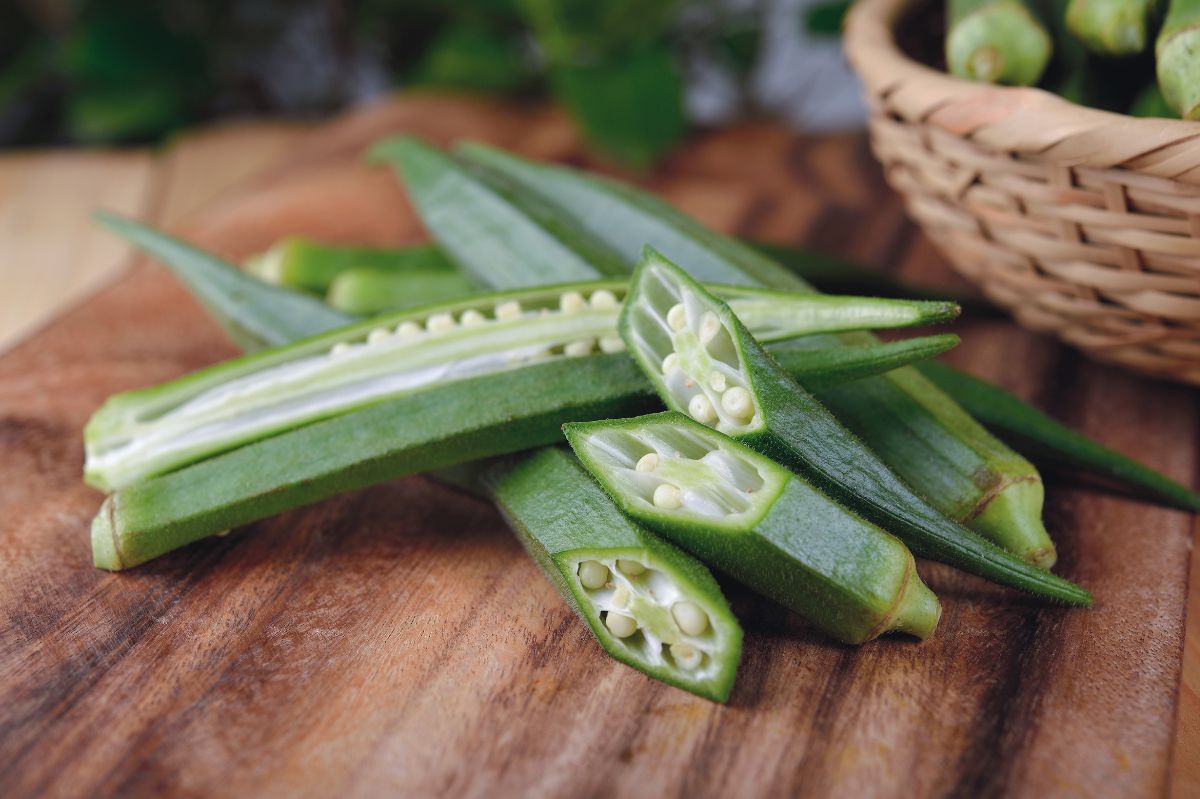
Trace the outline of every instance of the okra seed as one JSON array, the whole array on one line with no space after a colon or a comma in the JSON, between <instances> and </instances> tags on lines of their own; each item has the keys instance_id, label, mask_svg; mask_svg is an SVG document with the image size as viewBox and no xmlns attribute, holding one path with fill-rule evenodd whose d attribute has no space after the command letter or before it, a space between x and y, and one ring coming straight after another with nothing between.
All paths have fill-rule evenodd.
<instances>
[{"instance_id":1,"label":"okra seed","mask_svg":"<svg viewBox=\"0 0 1200 799\"><path fill-rule=\"evenodd\" d=\"M430 332L437 333L446 332L453 329L456 325L452 316L447 313L439 313L431 316L427 323L427 327Z\"/></svg>"},{"instance_id":2,"label":"okra seed","mask_svg":"<svg viewBox=\"0 0 1200 799\"><path fill-rule=\"evenodd\" d=\"M638 561L629 559L617 559L617 568L623 573L629 576L638 576L646 571L646 567Z\"/></svg>"},{"instance_id":3,"label":"okra seed","mask_svg":"<svg viewBox=\"0 0 1200 799\"><path fill-rule=\"evenodd\" d=\"M376 344L386 340L390 337L391 333L385 328L375 328L367 335L367 344Z\"/></svg>"},{"instance_id":4,"label":"okra seed","mask_svg":"<svg viewBox=\"0 0 1200 799\"><path fill-rule=\"evenodd\" d=\"M460 320L463 327L476 327L482 325L485 321L485 317L477 310L473 309L469 309L462 313Z\"/></svg>"},{"instance_id":5,"label":"okra seed","mask_svg":"<svg viewBox=\"0 0 1200 799\"><path fill-rule=\"evenodd\" d=\"M741 387L735 386L724 393L721 399L722 407L733 416L739 419L747 419L753 416L754 408L752 400L748 391Z\"/></svg>"},{"instance_id":6,"label":"okra seed","mask_svg":"<svg viewBox=\"0 0 1200 799\"><path fill-rule=\"evenodd\" d=\"M405 321L397 327L396 332L402 339L409 340L419 337L422 333L422 329L420 325L412 321Z\"/></svg>"},{"instance_id":7,"label":"okra seed","mask_svg":"<svg viewBox=\"0 0 1200 799\"><path fill-rule=\"evenodd\" d=\"M685 668L694 669L700 665L701 659L701 652L694 647L684 643L677 643L669 646L669 650L676 663Z\"/></svg>"},{"instance_id":8,"label":"okra seed","mask_svg":"<svg viewBox=\"0 0 1200 799\"><path fill-rule=\"evenodd\" d=\"M618 609L624 609L628 607L630 601L631 595L628 587L621 585L615 589L611 600L614 607Z\"/></svg>"},{"instance_id":9,"label":"okra seed","mask_svg":"<svg viewBox=\"0 0 1200 799\"><path fill-rule=\"evenodd\" d=\"M715 338L721 327L719 319L713 311L707 311L702 320L699 333L699 338L702 344L706 345Z\"/></svg>"},{"instance_id":10,"label":"okra seed","mask_svg":"<svg viewBox=\"0 0 1200 799\"><path fill-rule=\"evenodd\" d=\"M693 396L689 403L688 407L690 415L696 420L706 425L710 425L717 421L717 415L713 403L709 400L707 396L701 393ZM722 401L724 406L724 398Z\"/></svg>"},{"instance_id":11,"label":"okra seed","mask_svg":"<svg viewBox=\"0 0 1200 799\"><path fill-rule=\"evenodd\" d=\"M667 314L667 322L671 329L676 331L683 330L686 325L686 312L683 304L675 304L669 310Z\"/></svg>"},{"instance_id":12,"label":"okra seed","mask_svg":"<svg viewBox=\"0 0 1200 799\"><path fill-rule=\"evenodd\" d=\"M666 374L678 367L679 358L676 353L672 352L665 357L662 363L662 370L664 374Z\"/></svg>"},{"instance_id":13,"label":"okra seed","mask_svg":"<svg viewBox=\"0 0 1200 799\"><path fill-rule=\"evenodd\" d=\"M608 567L597 561L590 560L581 562L577 573L581 584L586 588L594 590L601 588L607 583L610 573Z\"/></svg>"},{"instance_id":14,"label":"okra seed","mask_svg":"<svg viewBox=\"0 0 1200 799\"><path fill-rule=\"evenodd\" d=\"M594 345L594 341L590 339L584 339L567 343L564 348L564 354L570 357L584 356L591 353Z\"/></svg>"},{"instance_id":15,"label":"okra seed","mask_svg":"<svg viewBox=\"0 0 1200 799\"><path fill-rule=\"evenodd\" d=\"M680 490L676 487L667 483L663 483L655 488L652 499L654 505L661 508L670 509L676 509L682 507L682 498Z\"/></svg>"},{"instance_id":16,"label":"okra seed","mask_svg":"<svg viewBox=\"0 0 1200 799\"><path fill-rule=\"evenodd\" d=\"M636 621L632 618L623 614L609 612L606 617L605 623L609 630L617 637L623 639L632 636L638 629Z\"/></svg>"},{"instance_id":17,"label":"okra seed","mask_svg":"<svg viewBox=\"0 0 1200 799\"><path fill-rule=\"evenodd\" d=\"M685 634L694 636L702 634L708 627L709 620L705 612L695 603L684 600L674 604L671 610L672 616L680 628Z\"/></svg>"},{"instance_id":18,"label":"okra seed","mask_svg":"<svg viewBox=\"0 0 1200 799\"><path fill-rule=\"evenodd\" d=\"M560 308L563 312L568 313L578 312L586 307L586 304L582 294L577 291L569 291L562 294L560 298Z\"/></svg>"},{"instance_id":19,"label":"okra seed","mask_svg":"<svg viewBox=\"0 0 1200 799\"><path fill-rule=\"evenodd\" d=\"M615 353L625 351L625 346L624 342L618 335L603 336L599 340L599 348L605 353Z\"/></svg>"},{"instance_id":20,"label":"okra seed","mask_svg":"<svg viewBox=\"0 0 1200 799\"><path fill-rule=\"evenodd\" d=\"M613 309L617 308L619 304L615 295L610 291L606 289L601 289L591 293L590 302L592 307L598 309Z\"/></svg>"},{"instance_id":21,"label":"okra seed","mask_svg":"<svg viewBox=\"0 0 1200 799\"><path fill-rule=\"evenodd\" d=\"M655 470L659 463L659 457L657 453L652 452L644 455L637 461L635 469L640 472L650 472Z\"/></svg>"},{"instance_id":22,"label":"okra seed","mask_svg":"<svg viewBox=\"0 0 1200 799\"><path fill-rule=\"evenodd\" d=\"M510 300L497 305L495 309L495 316L498 320L502 320L515 318L521 315L521 306L519 302L515 300Z\"/></svg>"},{"instance_id":23,"label":"okra seed","mask_svg":"<svg viewBox=\"0 0 1200 799\"><path fill-rule=\"evenodd\" d=\"M714 370L711 374L709 380L710 385L716 392L725 392L727 385L727 378L723 373Z\"/></svg>"},{"instance_id":24,"label":"okra seed","mask_svg":"<svg viewBox=\"0 0 1200 799\"><path fill-rule=\"evenodd\" d=\"M330 351L331 356L337 357L347 353L350 351L350 344L343 342L338 342L333 345Z\"/></svg>"}]
</instances>

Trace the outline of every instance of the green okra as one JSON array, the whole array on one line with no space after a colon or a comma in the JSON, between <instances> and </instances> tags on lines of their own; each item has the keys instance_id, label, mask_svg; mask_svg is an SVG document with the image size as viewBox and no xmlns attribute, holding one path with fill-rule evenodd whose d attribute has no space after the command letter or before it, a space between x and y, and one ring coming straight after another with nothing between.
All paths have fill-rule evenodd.
<instances>
[{"instance_id":1,"label":"green okra","mask_svg":"<svg viewBox=\"0 0 1200 799\"><path fill-rule=\"evenodd\" d=\"M1066 12L1066 24L1072 35L1094 53L1109 56L1126 56L1141 53L1146 49L1154 31L1158 4L1157 0L1070 0Z\"/></svg>"},{"instance_id":2,"label":"green okra","mask_svg":"<svg viewBox=\"0 0 1200 799\"><path fill-rule=\"evenodd\" d=\"M345 325L353 321L352 317L335 310L314 297L295 292L281 293L269 285L252 278L233 265L154 229L109 212L100 211L95 214L96 221L136 246L159 259L202 303L235 343L244 349L279 346L311 334L314 329L329 329Z\"/></svg>"},{"instance_id":3,"label":"green okra","mask_svg":"<svg viewBox=\"0 0 1200 799\"><path fill-rule=\"evenodd\" d=\"M1044 26L1025 0L947 0L947 30L945 48L948 69L954 75L971 80L1012 85L1031 86L1036 84L1045 70L1052 52L1051 39Z\"/></svg>"},{"instance_id":4,"label":"green okra","mask_svg":"<svg viewBox=\"0 0 1200 799\"><path fill-rule=\"evenodd\" d=\"M456 270L436 270L414 269L400 273L369 268L352 268L341 272L333 280L325 297L329 305L341 311L358 316L373 316L393 311L424 306L465 297L478 292L474 282Z\"/></svg>"},{"instance_id":5,"label":"green okra","mask_svg":"<svg viewBox=\"0 0 1200 799\"><path fill-rule=\"evenodd\" d=\"M1183 509L1200 512L1200 495L1157 471L1075 432L999 387L937 361L918 366L922 373L958 401L974 416L997 433L1038 457L1113 481L1118 485L1135 490L1166 504Z\"/></svg>"},{"instance_id":6,"label":"green okra","mask_svg":"<svg viewBox=\"0 0 1200 799\"><path fill-rule=\"evenodd\" d=\"M1193 120L1200 119L1200 0L1169 0L1167 14L1156 42L1157 71L1158 81L1163 95L1169 105L1180 117Z\"/></svg>"},{"instance_id":7,"label":"green okra","mask_svg":"<svg viewBox=\"0 0 1200 799\"><path fill-rule=\"evenodd\" d=\"M648 248L621 313L620 331L630 351L669 409L686 412L695 420L720 431L783 463L871 522L898 536L918 555L938 560L1006 585L1071 604L1089 605L1090 593L999 548L945 516L914 492L809 393L789 377L755 340L728 305L715 297L684 271Z\"/></svg>"},{"instance_id":8,"label":"green okra","mask_svg":"<svg viewBox=\"0 0 1200 799\"><path fill-rule=\"evenodd\" d=\"M1147 85L1136 95L1127 112L1132 116L1142 118L1164 118L1169 119L1177 116L1176 112L1167 102L1157 82L1153 82Z\"/></svg>"},{"instance_id":9,"label":"green okra","mask_svg":"<svg viewBox=\"0 0 1200 799\"><path fill-rule=\"evenodd\" d=\"M596 351L617 352L624 347L614 328L627 283L607 281L495 293L366 321L281 347L232 360L161 385L113 396L93 417L85 431L87 482L110 491L282 431L441 383L506 370L549 358L586 356ZM764 340L783 340L820 331L918 324L955 315L953 304L837 297L726 287L719 289Z\"/></svg>"},{"instance_id":10,"label":"green okra","mask_svg":"<svg viewBox=\"0 0 1200 799\"><path fill-rule=\"evenodd\" d=\"M1039 553L1043 563L1053 559L1053 544L1041 521L1043 495L1040 476L1034 466L995 438L934 385L906 368L855 383L855 388L872 394L876 402L859 402L852 391L822 395L822 401L907 482L941 511L1005 548L1018 552ZM599 240L622 255L626 263L634 264L646 243L687 268L698 279L726 284L767 285L777 289L812 290L803 280L761 252L703 226L651 194L624 184L561 167L531 162L487 146L470 143L459 146L459 159L482 166L557 208L582 228L581 236ZM487 246L471 247L470 231L459 243L461 258L473 258L481 274L490 258ZM806 338L809 345L860 344L875 341L868 333ZM876 407L904 408L893 424L882 424ZM451 231L440 228L440 216L425 218L435 238ZM421 193L420 185L409 189Z\"/></svg>"},{"instance_id":11,"label":"green okra","mask_svg":"<svg viewBox=\"0 0 1200 799\"><path fill-rule=\"evenodd\" d=\"M678 413L668 412L630 419L568 424L563 428L578 457L622 510L710 564L797 613L819 629L845 643L860 644L889 631L905 632L923 639L932 633L940 616L940 603L918 576L912 555L899 540L846 509L762 454Z\"/></svg>"},{"instance_id":12,"label":"green okra","mask_svg":"<svg viewBox=\"0 0 1200 799\"><path fill-rule=\"evenodd\" d=\"M436 246L425 244L399 248L385 248L328 244L298 236L284 237L266 251L246 260L246 270L265 281L317 294L325 294L339 275L349 270L364 269L400 275L413 271L429 273L456 273L456 268Z\"/></svg>"},{"instance_id":13,"label":"green okra","mask_svg":"<svg viewBox=\"0 0 1200 799\"><path fill-rule=\"evenodd\" d=\"M554 446L497 466L484 479L487 490L531 556L612 657L659 680L717 702L727 701L741 654L743 632L714 578L703 564L622 514L570 454Z\"/></svg>"}]
</instances>

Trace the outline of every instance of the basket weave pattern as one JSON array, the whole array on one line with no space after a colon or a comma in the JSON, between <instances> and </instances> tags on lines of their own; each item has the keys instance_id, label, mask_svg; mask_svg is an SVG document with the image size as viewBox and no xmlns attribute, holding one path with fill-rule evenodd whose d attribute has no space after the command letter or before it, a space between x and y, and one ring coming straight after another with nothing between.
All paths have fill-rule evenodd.
<instances>
[{"instance_id":1,"label":"basket weave pattern","mask_svg":"<svg viewBox=\"0 0 1200 799\"><path fill-rule=\"evenodd\" d=\"M1132 118L1080 107L1040 90L989 86L960 80L917 63L898 51L891 31L908 0L859 0L846 24L846 54L865 84L869 104L871 144L891 185L904 196L908 211L953 265L1029 328L1055 334L1098 359L1120 363L1154 374L1200 385L1200 123Z\"/></svg>"}]
</instances>

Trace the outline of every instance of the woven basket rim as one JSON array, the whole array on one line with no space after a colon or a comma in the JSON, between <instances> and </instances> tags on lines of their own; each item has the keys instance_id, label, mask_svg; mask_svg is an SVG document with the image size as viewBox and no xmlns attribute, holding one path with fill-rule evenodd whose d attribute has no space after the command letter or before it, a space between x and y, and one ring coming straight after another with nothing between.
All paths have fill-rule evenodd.
<instances>
[{"instance_id":1,"label":"woven basket rim","mask_svg":"<svg viewBox=\"0 0 1200 799\"><path fill-rule=\"evenodd\" d=\"M914 0L857 0L846 21L843 41L846 58L864 83L870 102L877 106L884 100L887 111L906 121L930 125L992 149L1045 157L1069 167L1120 168L1142 157L1171 147L1171 158L1147 159L1156 163L1136 164L1137 172L1200 186L1200 122L1173 119L1139 118L1081 106L1040 88L1000 86L964 80L920 63L902 52L895 40L893 27Z\"/></svg>"}]
</instances>

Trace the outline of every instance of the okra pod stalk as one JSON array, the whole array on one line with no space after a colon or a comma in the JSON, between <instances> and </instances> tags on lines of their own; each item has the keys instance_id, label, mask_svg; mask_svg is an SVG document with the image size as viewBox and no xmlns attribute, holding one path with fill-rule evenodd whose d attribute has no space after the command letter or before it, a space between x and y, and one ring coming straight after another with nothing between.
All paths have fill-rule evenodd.
<instances>
[{"instance_id":1,"label":"okra pod stalk","mask_svg":"<svg viewBox=\"0 0 1200 799\"><path fill-rule=\"evenodd\" d=\"M484 480L487 489L521 542L610 656L656 679L717 702L726 702L732 687L742 648L742 631L713 576L703 564L622 514L570 454L554 446L497 466Z\"/></svg>"},{"instance_id":2,"label":"okra pod stalk","mask_svg":"<svg viewBox=\"0 0 1200 799\"><path fill-rule=\"evenodd\" d=\"M991 435L934 385L905 368L856 383L854 388L872 392L875 403L856 402L853 391L821 396L837 417L858 434L906 481L941 511L1007 549L1044 554L1043 563L1052 557L1053 545L1041 522L1042 500L1041 479L1033 465ZM743 243L712 231L651 194L624 184L561 167L531 162L480 144L464 144L457 150L461 159L482 165L554 206L582 227L584 235L603 241L633 265L646 243L683 265L699 279L725 284L734 283L803 291L812 287L781 265ZM875 341L866 333L806 338L807 343L824 346ZM490 253L485 247L469 248L470 239L459 242L464 256L469 253L483 271ZM876 407L904 408L895 425L879 425ZM434 236L441 236L437 216L425 218Z\"/></svg>"},{"instance_id":3,"label":"okra pod stalk","mask_svg":"<svg viewBox=\"0 0 1200 799\"><path fill-rule=\"evenodd\" d=\"M1168 11L1156 43L1157 71L1159 85L1166 102L1184 119L1200 119L1200 0L1169 0Z\"/></svg>"},{"instance_id":4,"label":"okra pod stalk","mask_svg":"<svg viewBox=\"0 0 1200 799\"><path fill-rule=\"evenodd\" d=\"M1092 52L1108 56L1128 56L1144 52L1152 36L1158 4L1157 0L1070 0L1066 13L1066 23L1072 35L1080 41Z\"/></svg>"},{"instance_id":5,"label":"okra pod stalk","mask_svg":"<svg viewBox=\"0 0 1200 799\"><path fill-rule=\"evenodd\" d=\"M915 553L1034 594L1077 605L1090 605L1091 594L997 547L938 512L912 490L810 394L793 381L760 346L730 308L676 266L649 248L635 275L621 318L620 331L630 351L669 409L687 412L694 420L714 428L783 463L856 512L903 540Z\"/></svg>"},{"instance_id":6,"label":"okra pod stalk","mask_svg":"<svg viewBox=\"0 0 1200 799\"><path fill-rule=\"evenodd\" d=\"M455 270L437 270L413 269L402 272L385 271L372 268L351 268L343 271L332 279L326 298L329 305L340 311L358 316L374 316L389 312L439 303L468 296L479 291L472 280Z\"/></svg>"},{"instance_id":7,"label":"okra pod stalk","mask_svg":"<svg viewBox=\"0 0 1200 799\"><path fill-rule=\"evenodd\" d=\"M931 362L918 367L923 374L962 404L971 414L997 433L1038 457L1113 481L1120 486L1132 489L1166 504L1186 510L1200 511L1200 495L1157 471L1075 432L1001 388L942 363Z\"/></svg>"},{"instance_id":8,"label":"okra pod stalk","mask_svg":"<svg viewBox=\"0 0 1200 799\"><path fill-rule=\"evenodd\" d=\"M705 561L730 574L757 591L796 612L820 630L845 643L859 644L894 630L925 638L933 632L940 616L940 603L918 576L913 557L900 541L859 517L768 458L678 413L669 412L631 419L569 424L563 428L576 454L609 495L627 513Z\"/></svg>"},{"instance_id":9,"label":"okra pod stalk","mask_svg":"<svg viewBox=\"0 0 1200 799\"><path fill-rule=\"evenodd\" d=\"M292 236L280 240L266 251L247 259L246 269L265 281L317 294L325 294L338 276L349 270L364 269L402 275L411 271L453 273L458 271L438 247L426 244L400 248L382 248L326 244L302 237Z\"/></svg>"},{"instance_id":10,"label":"okra pod stalk","mask_svg":"<svg viewBox=\"0 0 1200 799\"><path fill-rule=\"evenodd\" d=\"M1041 77L1050 59L1052 48L1049 34L1025 0L947 0L946 60L950 72L959 77L983 82L1025 86L1035 85Z\"/></svg>"}]
</instances>

